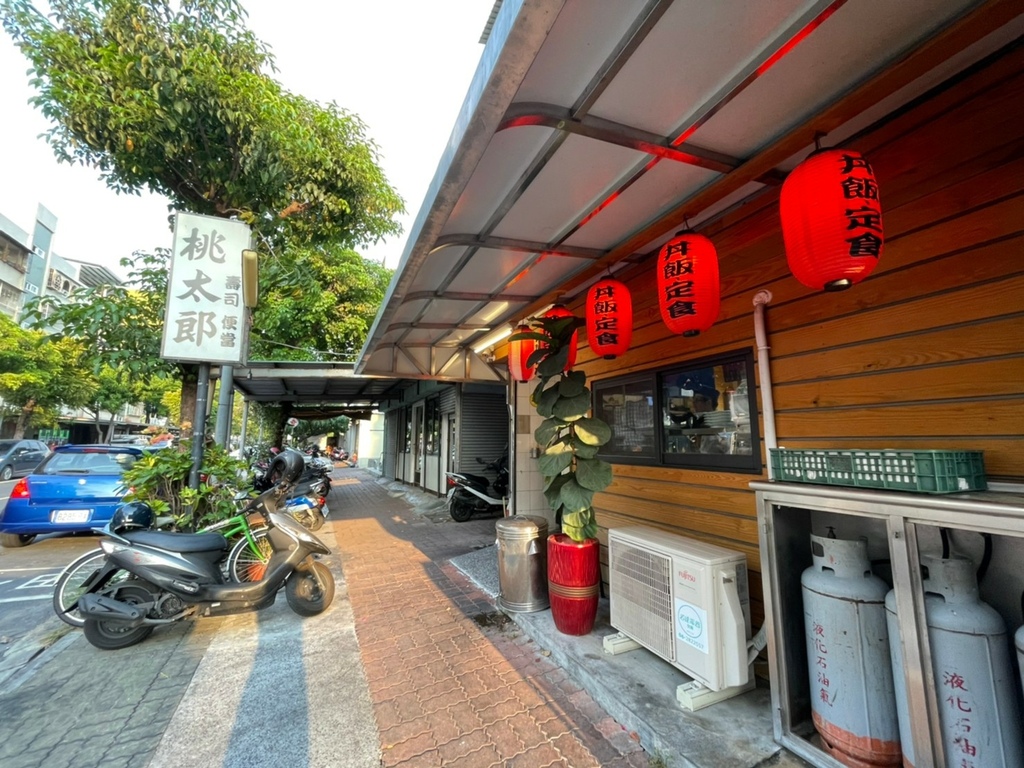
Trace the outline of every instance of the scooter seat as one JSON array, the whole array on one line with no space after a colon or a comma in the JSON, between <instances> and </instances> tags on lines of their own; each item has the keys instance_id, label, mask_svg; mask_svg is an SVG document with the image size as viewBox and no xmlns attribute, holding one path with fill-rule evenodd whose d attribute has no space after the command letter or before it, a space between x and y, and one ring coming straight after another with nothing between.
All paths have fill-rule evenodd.
<instances>
[{"instance_id":1,"label":"scooter seat","mask_svg":"<svg viewBox=\"0 0 1024 768\"><path fill-rule=\"evenodd\" d=\"M180 533L144 530L126 532L123 537L132 543L155 547L181 553L215 551L227 549L228 543L226 538L218 532L194 533Z\"/></svg>"},{"instance_id":2,"label":"scooter seat","mask_svg":"<svg viewBox=\"0 0 1024 768\"><path fill-rule=\"evenodd\" d=\"M472 483L482 488L486 488L490 481L487 477L462 471L460 474L466 478Z\"/></svg>"}]
</instances>

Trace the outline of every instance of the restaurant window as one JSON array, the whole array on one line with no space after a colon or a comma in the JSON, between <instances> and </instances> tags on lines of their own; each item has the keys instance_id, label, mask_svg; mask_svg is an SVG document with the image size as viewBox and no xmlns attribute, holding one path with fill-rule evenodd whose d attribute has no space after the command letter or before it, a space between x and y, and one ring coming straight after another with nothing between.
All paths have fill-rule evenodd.
<instances>
[{"instance_id":1,"label":"restaurant window","mask_svg":"<svg viewBox=\"0 0 1024 768\"><path fill-rule=\"evenodd\" d=\"M440 450L440 433L441 427L440 406L438 397L426 400L425 407L425 452L429 455L438 455Z\"/></svg>"},{"instance_id":2,"label":"restaurant window","mask_svg":"<svg viewBox=\"0 0 1024 768\"><path fill-rule=\"evenodd\" d=\"M749 352L737 352L593 383L595 415L608 423L612 430L612 438L601 450L601 457L614 462L656 464L673 466L718 468L749 472L761 472L760 450L753 379L753 355Z\"/></svg>"}]
</instances>

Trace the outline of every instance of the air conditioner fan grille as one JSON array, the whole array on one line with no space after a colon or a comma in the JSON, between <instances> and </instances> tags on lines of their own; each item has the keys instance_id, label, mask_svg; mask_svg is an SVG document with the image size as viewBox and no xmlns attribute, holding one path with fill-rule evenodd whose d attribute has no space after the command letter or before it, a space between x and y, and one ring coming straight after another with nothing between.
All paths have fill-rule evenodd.
<instances>
[{"instance_id":1,"label":"air conditioner fan grille","mask_svg":"<svg viewBox=\"0 0 1024 768\"><path fill-rule=\"evenodd\" d=\"M611 562L611 624L668 661L674 661L673 616L671 592L672 558L616 541L610 550Z\"/></svg>"}]
</instances>

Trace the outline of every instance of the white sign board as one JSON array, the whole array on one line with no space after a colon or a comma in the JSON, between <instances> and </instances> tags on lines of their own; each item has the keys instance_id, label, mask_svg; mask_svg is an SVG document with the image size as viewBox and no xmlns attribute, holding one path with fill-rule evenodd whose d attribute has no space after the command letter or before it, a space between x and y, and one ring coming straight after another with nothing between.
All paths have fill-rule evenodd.
<instances>
[{"instance_id":1,"label":"white sign board","mask_svg":"<svg viewBox=\"0 0 1024 768\"><path fill-rule=\"evenodd\" d=\"M248 225L227 219L179 212L175 214L174 240L168 282L168 289L161 357L171 360L216 363L234 365L245 363L248 334L247 315L242 298L242 251L250 247L251 235Z\"/></svg>"}]
</instances>

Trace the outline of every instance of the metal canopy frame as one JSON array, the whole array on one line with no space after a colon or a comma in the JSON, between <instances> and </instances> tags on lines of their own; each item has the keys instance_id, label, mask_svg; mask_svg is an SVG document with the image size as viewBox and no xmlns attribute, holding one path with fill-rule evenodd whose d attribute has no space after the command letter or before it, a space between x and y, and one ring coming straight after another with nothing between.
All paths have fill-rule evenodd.
<instances>
[{"instance_id":1,"label":"metal canopy frame","mask_svg":"<svg viewBox=\"0 0 1024 768\"><path fill-rule=\"evenodd\" d=\"M606 6L596 15L585 0L504 0L494 18L482 59L382 307L355 368L358 373L430 379L504 381L506 372L494 364L488 339L558 300L572 300L602 274L648 259L684 224L700 227L783 179L822 135L825 146L837 145L978 60L1024 35L1024 8L1010 0L902 0L789 0L753 5L745 0L655 0Z\"/></svg>"},{"instance_id":2,"label":"metal canopy frame","mask_svg":"<svg viewBox=\"0 0 1024 768\"><path fill-rule=\"evenodd\" d=\"M248 401L290 404L294 415L307 419L327 419L342 415L355 419L368 419L371 413L402 397L402 390L416 382L405 379L355 375L352 363L283 362L252 362L246 366L232 368L233 388L243 394Z\"/></svg>"}]
</instances>

